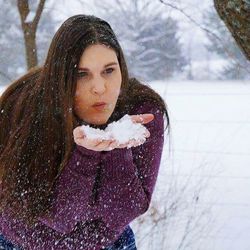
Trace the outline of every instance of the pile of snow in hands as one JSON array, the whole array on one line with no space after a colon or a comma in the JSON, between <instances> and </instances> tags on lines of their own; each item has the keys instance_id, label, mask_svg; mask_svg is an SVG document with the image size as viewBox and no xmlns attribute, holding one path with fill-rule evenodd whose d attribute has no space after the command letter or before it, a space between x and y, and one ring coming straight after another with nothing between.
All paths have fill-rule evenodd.
<instances>
[{"instance_id":1,"label":"pile of snow in hands","mask_svg":"<svg viewBox=\"0 0 250 250\"><path fill-rule=\"evenodd\" d=\"M107 129L103 130L92 128L88 125L82 125L81 128L88 139L96 139L109 140L116 139L119 144L123 144L129 142L129 140L134 139L141 142L141 144L145 142L146 140L147 129L140 123L134 123L131 119L129 115L125 115L119 120L115 122L110 123L106 128Z\"/></svg>"}]
</instances>

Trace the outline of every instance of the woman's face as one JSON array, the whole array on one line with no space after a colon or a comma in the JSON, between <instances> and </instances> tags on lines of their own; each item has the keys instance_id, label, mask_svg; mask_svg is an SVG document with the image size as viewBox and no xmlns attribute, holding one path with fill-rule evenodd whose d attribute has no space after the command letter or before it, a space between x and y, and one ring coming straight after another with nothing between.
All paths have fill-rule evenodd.
<instances>
[{"instance_id":1,"label":"woman's face","mask_svg":"<svg viewBox=\"0 0 250 250\"><path fill-rule=\"evenodd\" d=\"M114 50L105 46L105 45L98 44L96 45L91 45L85 49L80 59L78 70L78 74L76 90L74 101L74 111L77 116L89 124L101 125L106 123L113 112L120 92L122 78L119 63L116 54ZM92 106L99 102L103 102L106 104L102 106Z\"/></svg>"}]
</instances>

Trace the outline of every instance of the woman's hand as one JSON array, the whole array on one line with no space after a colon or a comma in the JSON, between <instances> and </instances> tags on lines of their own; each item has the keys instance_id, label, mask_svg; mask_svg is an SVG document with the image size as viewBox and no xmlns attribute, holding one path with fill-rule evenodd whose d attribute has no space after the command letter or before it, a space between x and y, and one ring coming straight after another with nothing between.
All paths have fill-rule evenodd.
<instances>
[{"instance_id":1,"label":"woman's hand","mask_svg":"<svg viewBox=\"0 0 250 250\"><path fill-rule=\"evenodd\" d=\"M115 147L116 141L117 140L108 140L98 139L91 139L87 138L80 126L77 126L73 131L74 139L75 143L88 149L96 151L106 151L110 150Z\"/></svg>"},{"instance_id":2,"label":"woman's hand","mask_svg":"<svg viewBox=\"0 0 250 250\"><path fill-rule=\"evenodd\" d=\"M132 139L128 141L129 142L123 144L119 144L117 140L113 139L106 140L100 139L88 139L84 133L80 126L78 126L73 130L73 134L75 143L88 149L96 151L109 151L115 148L135 147L140 145L144 143L146 139L142 140L138 140ZM139 123L144 124L148 123L154 119L154 115L152 114L143 114L139 115L131 115L131 120L135 123ZM147 129L146 132L145 137L147 138L151 135Z\"/></svg>"},{"instance_id":3,"label":"woman's hand","mask_svg":"<svg viewBox=\"0 0 250 250\"><path fill-rule=\"evenodd\" d=\"M132 122L137 123L146 124L150 122L154 119L154 115L152 114L143 114L139 115L130 115ZM134 147L138 146L142 144L147 140L145 139L138 140L132 139L127 142L128 143L120 144L116 145L116 148L127 148ZM146 133L145 136L147 139L150 135L150 132L146 129Z\"/></svg>"}]
</instances>

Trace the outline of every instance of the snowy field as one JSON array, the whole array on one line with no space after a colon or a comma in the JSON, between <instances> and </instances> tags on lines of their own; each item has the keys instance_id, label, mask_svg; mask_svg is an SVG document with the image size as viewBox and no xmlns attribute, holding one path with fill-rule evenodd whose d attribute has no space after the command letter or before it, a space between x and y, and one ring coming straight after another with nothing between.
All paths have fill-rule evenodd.
<instances>
[{"instance_id":1,"label":"snowy field","mask_svg":"<svg viewBox=\"0 0 250 250\"><path fill-rule=\"evenodd\" d=\"M179 250L183 249L197 250L250 250L249 236L250 224L250 117L250 82L154 82L151 86L162 95L168 106L171 122L171 131L170 150L168 140L166 140L160 173L150 210L131 224L137 238L138 250Z\"/></svg>"},{"instance_id":2,"label":"snowy field","mask_svg":"<svg viewBox=\"0 0 250 250\"><path fill-rule=\"evenodd\" d=\"M250 250L249 236L250 224L250 105L250 82L168 82L155 82L151 86L163 96L168 106L171 122L171 153L166 143L158 184L153 205L162 207L165 201L165 207L174 212L164 211L170 214L162 217L162 221L159 225L159 230L155 229L155 235L163 235L158 242L152 238L141 249L155 250L159 249L166 250L184 249L219 250Z\"/></svg>"}]
</instances>

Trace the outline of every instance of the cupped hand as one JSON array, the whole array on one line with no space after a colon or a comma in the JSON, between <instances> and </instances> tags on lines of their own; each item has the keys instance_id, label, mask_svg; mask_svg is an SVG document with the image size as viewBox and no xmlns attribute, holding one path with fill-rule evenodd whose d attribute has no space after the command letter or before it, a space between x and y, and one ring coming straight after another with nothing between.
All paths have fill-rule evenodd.
<instances>
[{"instance_id":1,"label":"cupped hand","mask_svg":"<svg viewBox=\"0 0 250 250\"><path fill-rule=\"evenodd\" d=\"M127 143L121 144L119 144L115 147L118 148L125 148L136 147L142 145L150 135L150 133L145 127L145 135L144 133L145 138L136 140L137 139L133 139L129 140ZM139 115L130 115L132 122L137 123L146 124L150 122L154 119L154 115L152 114L141 114Z\"/></svg>"},{"instance_id":2,"label":"cupped hand","mask_svg":"<svg viewBox=\"0 0 250 250\"><path fill-rule=\"evenodd\" d=\"M100 138L96 139L92 139L88 138L82 129L80 125L73 130L73 134L75 143L88 149L96 151L109 151L115 148L126 148L135 147L140 145L143 144L150 135L150 133L146 128L145 131L145 135L144 133L145 138L143 139L138 140L134 139L129 140L127 143L121 144L116 140L114 139L102 139ZM154 115L152 114L142 114L140 115L131 115L130 117L132 121L132 122L137 123L145 124L150 122L154 119Z\"/></svg>"},{"instance_id":3,"label":"cupped hand","mask_svg":"<svg viewBox=\"0 0 250 250\"><path fill-rule=\"evenodd\" d=\"M81 127L80 125L73 130L73 134L75 143L86 148L90 150L99 151L107 151L112 150L115 146L117 142L113 139L108 140L104 140L100 138L96 139L92 139L88 138L87 137Z\"/></svg>"}]
</instances>

